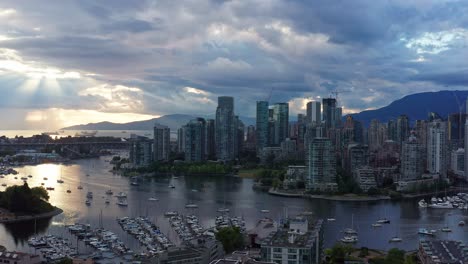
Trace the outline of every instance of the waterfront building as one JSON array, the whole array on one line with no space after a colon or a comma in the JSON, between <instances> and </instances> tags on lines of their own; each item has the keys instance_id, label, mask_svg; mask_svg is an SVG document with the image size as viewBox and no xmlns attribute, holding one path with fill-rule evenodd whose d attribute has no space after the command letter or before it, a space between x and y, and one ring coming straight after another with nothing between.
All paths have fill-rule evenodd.
<instances>
[{"instance_id":1,"label":"waterfront building","mask_svg":"<svg viewBox=\"0 0 468 264\"><path fill-rule=\"evenodd\" d=\"M290 165L287 169L284 181L283 182L283 187L284 189L288 189L292 188L293 189L298 188L298 183L301 182L305 182L305 179L307 175L307 167L305 166Z\"/></svg>"},{"instance_id":2,"label":"waterfront building","mask_svg":"<svg viewBox=\"0 0 468 264\"><path fill-rule=\"evenodd\" d=\"M149 263L166 264L206 264L221 258L224 256L223 247L221 243L217 240L210 237L203 236L197 238L190 242L190 246L174 247L162 252L152 259L151 259Z\"/></svg>"},{"instance_id":3,"label":"waterfront building","mask_svg":"<svg viewBox=\"0 0 468 264\"><path fill-rule=\"evenodd\" d=\"M353 175L355 180L358 184L362 191L366 192L371 188L377 188L376 175L377 171L371 167L365 166L366 167L361 167L355 170L354 169Z\"/></svg>"},{"instance_id":4,"label":"waterfront building","mask_svg":"<svg viewBox=\"0 0 468 264\"><path fill-rule=\"evenodd\" d=\"M288 137L289 133L289 107L288 103L277 103L272 106L273 112L273 119L275 126L274 145L278 146Z\"/></svg>"},{"instance_id":5,"label":"waterfront building","mask_svg":"<svg viewBox=\"0 0 468 264\"><path fill-rule=\"evenodd\" d=\"M322 101L323 108L322 119L325 124L325 126L327 129L335 127L336 123L336 99L334 98L323 98Z\"/></svg>"},{"instance_id":6,"label":"waterfront building","mask_svg":"<svg viewBox=\"0 0 468 264\"><path fill-rule=\"evenodd\" d=\"M226 161L233 160L237 157L236 148L238 137L237 133L238 129L236 119L234 113L234 101L233 97L225 96L219 96L218 99L218 106L216 112L215 134L216 150L216 155L218 159Z\"/></svg>"},{"instance_id":7,"label":"waterfront building","mask_svg":"<svg viewBox=\"0 0 468 264\"><path fill-rule=\"evenodd\" d=\"M414 135L411 135L408 140L404 142L402 146L401 157L401 171L400 169L401 176L401 180L412 180L420 178L423 173L424 173L425 169L426 154L424 145L419 143Z\"/></svg>"},{"instance_id":8,"label":"waterfront building","mask_svg":"<svg viewBox=\"0 0 468 264\"><path fill-rule=\"evenodd\" d=\"M334 148L330 139L321 137L322 138L316 137L309 143L308 148L309 149L307 159L308 173L306 181L306 188L309 190L318 190L322 191L331 190L335 190L337 186L336 181L336 158Z\"/></svg>"},{"instance_id":9,"label":"waterfront building","mask_svg":"<svg viewBox=\"0 0 468 264\"><path fill-rule=\"evenodd\" d=\"M401 147L402 142L406 140L409 136L410 134L410 130L409 119L407 115L401 115L397 118L396 127L396 141Z\"/></svg>"},{"instance_id":10,"label":"waterfront building","mask_svg":"<svg viewBox=\"0 0 468 264\"><path fill-rule=\"evenodd\" d=\"M290 139L291 138L286 138L280 145L282 153L283 158L281 159L286 160L295 160L297 157L297 149L296 144L297 146L296 140Z\"/></svg>"},{"instance_id":11,"label":"waterfront building","mask_svg":"<svg viewBox=\"0 0 468 264\"><path fill-rule=\"evenodd\" d=\"M342 128L340 138L342 138L342 142L341 142L340 146L346 146L351 143L362 143L364 142L363 137L363 130L362 123L356 120L354 120L352 116L348 115Z\"/></svg>"},{"instance_id":12,"label":"waterfront building","mask_svg":"<svg viewBox=\"0 0 468 264\"><path fill-rule=\"evenodd\" d=\"M155 124L154 129L154 141L153 145L154 161L167 161L169 160L170 148L170 131L169 127L158 124Z\"/></svg>"},{"instance_id":13,"label":"waterfront building","mask_svg":"<svg viewBox=\"0 0 468 264\"><path fill-rule=\"evenodd\" d=\"M207 159L214 160L215 160L216 156L215 134L215 120L213 119L207 119L206 122L206 155Z\"/></svg>"},{"instance_id":14,"label":"waterfront building","mask_svg":"<svg viewBox=\"0 0 468 264\"><path fill-rule=\"evenodd\" d=\"M451 156L451 169L453 173L462 178L464 178L465 174L464 170L465 164L464 165L465 159L465 151L463 148L459 148L459 149L452 151Z\"/></svg>"},{"instance_id":15,"label":"waterfront building","mask_svg":"<svg viewBox=\"0 0 468 264\"><path fill-rule=\"evenodd\" d=\"M310 101L312 102L308 102L306 106L307 117L307 121L310 125L312 123L319 124L320 124L322 119L321 118L321 103L317 101Z\"/></svg>"},{"instance_id":16,"label":"waterfront building","mask_svg":"<svg viewBox=\"0 0 468 264\"><path fill-rule=\"evenodd\" d=\"M206 123L205 119L201 118L197 118L190 121L185 127L185 161L188 162L200 162L206 160Z\"/></svg>"},{"instance_id":17,"label":"waterfront building","mask_svg":"<svg viewBox=\"0 0 468 264\"><path fill-rule=\"evenodd\" d=\"M446 122L439 120L435 120L428 124L427 143L427 170L432 174L438 174L445 178L447 174L447 129Z\"/></svg>"},{"instance_id":18,"label":"waterfront building","mask_svg":"<svg viewBox=\"0 0 468 264\"><path fill-rule=\"evenodd\" d=\"M293 219L289 219L285 224L285 227L279 229L275 232L271 232L269 236L264 239L261 244L261 260L268 262L286 264L317 264L321 263L323 240L322 220L318 220L314 223L309 224L308 220L304 218L297 218Z\"/></svg>"},{"instance_id":19,"label":"waterfront building","mask_svg":"<svg viewBox=\"0 0 468 264\"><path fill-rule=\"evenodd\" d=\"M234 151L235 155L235 159L239 157L239 153L243 150L244 146L245 138L245 127L244 123L240 120L238 116L235 116L235 125L237 129L236 130L236 143Z\"/></svg>"},{"instance_id":20,"label":"waterfront building","mask_svg":"<svg viewBox=\"0 0 468 264\"><path fill-rule=\"evenodd\" d=\"M271 118L270 117L268 124L268 141L267 146L275 146L275 138L276 130L275 132L276 126L276 122Z\"/></svg>"},{"instance_id":21,"label":"waterfront building","mask_svg":"<svg viewBox=\"0 0 468 264\"><path fill-rule=\"evenodd\" d=\"M133 167L144 167L150 165L153 160L152 150L153 146L153 140L149 139L149 138L132 134L130 138L130 145L129 158L131 163Z\"/></svg>"},{"instance_id":22,"label":"waterfront building","mask_svg":"<svg viewBox=\"0 0 468 264\"><path fill-rule=\"evenodd\" d=\"M443 263L452 264L459 263L461 264L468 263L468 247L465 243L461 241L441 240L422 240L419 242L418 257L421 264L439 264Z\"/></svg>"},{"instance_id":23,"label":"waterfront building","mask_svg":"<svg viewBox=\"0 0 468 264\"><path fill-rule=\"evenodd\" d=\"M260 157L261 163L265 164L268 160L272 158L274 162L275 161L281 161L283 157L281 147L264 147L261 152L260 155Z\"/></svg>"},{"instance_id":24,"label":"waterfront building","mask_svg":"<svg viewBox=\"0 0 468 264\"><path fill-rule=\"evenodd\" d=\"M21 264L37 264L44 263L44 259L39 255L34 255L21 252L0 251L0 263Z\"/></svg>"}]
</instances>

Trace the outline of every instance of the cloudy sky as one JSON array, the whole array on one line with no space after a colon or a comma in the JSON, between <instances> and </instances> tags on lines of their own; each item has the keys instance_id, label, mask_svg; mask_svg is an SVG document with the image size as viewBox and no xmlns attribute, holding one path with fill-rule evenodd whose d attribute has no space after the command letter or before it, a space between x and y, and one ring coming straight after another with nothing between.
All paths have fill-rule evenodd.
<instances>
[{"instance_id":1,"label":"cloudy sky","mask_svg":"<svg viewBox=\"0 0 468 264\"><path fill-rule=\"evenodd\" d=\"M307 98L327 97L335 88L342 91L339 98L347 113L384 106L394 100L411 93L449 89L466 89L468 82L468 1L442 0L349 1L233 0L176 0L140 1L116 0L108 1L86 0L75 1L67 0L34 1L28 0L2 0L0 4L0 114L1 129L27 128L54 129L68 125L106 120L120 122L145 119L166 114L177 113L207 115L213 113L216 107L216 96L230 95L236 98L236 112L245 116L254 116L255 101L266 99L272 90L272 102L289 102L292 116L303 110Z\"/></svg>"}]
</instances>

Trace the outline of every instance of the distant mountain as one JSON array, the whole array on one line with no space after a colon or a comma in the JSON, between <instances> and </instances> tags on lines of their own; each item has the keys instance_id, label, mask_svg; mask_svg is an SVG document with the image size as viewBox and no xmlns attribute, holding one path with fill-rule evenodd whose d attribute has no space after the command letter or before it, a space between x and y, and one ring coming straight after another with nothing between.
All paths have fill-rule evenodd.
<instances>
[{"instance_id":1,"label":"distant mountain","mask_svg":"<svg viewBox=\"0 0 468 264\"><path fill-rule=\"evenodd\" d=\"M173 131L175 131L182 126L186 124L191 120L195 118L195 116L180 114L171 114L148 120L131 122L127 123L115 123L104 121L105 122L91 123L78 125L62 128L64 130L152 130L155 123L167 126ZM246 126L255 124L255 118L245 117L240 117Z\"/></svg>"},{"instance_id":2,"label":"distant mountain","mask_svg":"<svg viewBox=\"0 0 468 264\"><path fill-rule=\"evenodd\" d=\"M427 119L428 113L433 112L438 113L442 118L446 119L450 113L459 113L459 106L464 114L466 110L466 99L468 96L468 91L441 91L437 92L426 92L409 95L393 102L387 106L378 109L365 111L355 114L351 114L355 120L363 121L363 125L368 126L368 125L372 119L377 119L382 122L386 122L391 119L395 119L402 114L406 114L412 122L419 119Z\"/></svg>"},{"instance_id":3,"label":"distant mountain","mask_svg":"<svg viewBox=\"0 0 468 264\"><path fill-rule=\"evenodd\" d=\"M167 126L173 131L184 125L189 121L194 118L194 116L179 114L174 114L170 115L167 115L152 119L148 120L131 122L127 123L114 123L105 121L105 122L93 123L71 126L62 129L64 130L152 130L155 123Z\"/></svg>"}]
</instances>

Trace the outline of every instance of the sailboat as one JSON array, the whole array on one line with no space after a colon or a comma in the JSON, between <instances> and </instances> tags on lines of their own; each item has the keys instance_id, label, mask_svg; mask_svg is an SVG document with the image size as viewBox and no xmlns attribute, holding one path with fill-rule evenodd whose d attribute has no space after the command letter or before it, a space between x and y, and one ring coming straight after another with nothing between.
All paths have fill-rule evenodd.
<instances>
[{"instance_id":1,"label":"sailboat","mask_svg":"<svg viewBox=\"0 0 468 264\"><path fill-rule=\"evenodd\" d=\"M60 177L57 181L57 183L64 183L64 181L62 179L62 170L61 169L60 175Z\"/></svg>"},{"instance_id":2,"label":"sailboat","mask_svg":"<svg viewBox=\"0 0 468 264\"><path fill-rule=\"evenodd\" d=\"M77 189L82 190L83 188L81 184L81 181L80 183L77 188Z\"/></svg>"},{"instance_id":3,"label":"sailboat","mask_svg":"<svg viewBox=\"0 0 468 264\"><path fill-rule=\"evenodd\" d=\"M230 209L226 207L226 191L224 191L223 194L223 207L218 208L217 212L222 213L229 213L230 211ZM225 190L224 178L223 181L223 186Z\"/></svg>"},{"instance_id":4,"label":"sailboat","mask_svg":"<svg viewBox=\"0 0 468 264\"><path fill-rule=\"evenodd\" d=\"M396 234L396 235L392 237L389 241L390 243L395 242L402 242L402 238L401 238ZM397 234L398 230L396 230L396 232Z\"/></svg>"},{"instance_id":5,"label":"sailboat","mask_svg":"<svg viewBox=\"0 0 468 264\"><path fill-rule=\"evenodd\" d=\"M384 218L382 218L376 221L377 223L382 224L389 224L390 222L390 220L385 217ZM386 207L385 209L385 215L386 217Z\"/></svg>"},{"instance_id":6,"label":"sailboat","mask_svg":"<svg viewBox=\"0 0 468 264\"><path fill-rule=\"evenodd\" d=\"M66 192L68 193L71 193L71 190L69 186Z\"/></svg>"},{"instance_id":7,"label":"sailboat","mask_svg":"<svg viewBox=\"0 0 468 264\"><path fill-rule=\"evenodd\" d=\"M346 228L343 232L348 235L354 235L358 233L356 232L358 231L354 230L354 214L352 214L352 219L351 228Z\"/></svg>"}]
</instances>

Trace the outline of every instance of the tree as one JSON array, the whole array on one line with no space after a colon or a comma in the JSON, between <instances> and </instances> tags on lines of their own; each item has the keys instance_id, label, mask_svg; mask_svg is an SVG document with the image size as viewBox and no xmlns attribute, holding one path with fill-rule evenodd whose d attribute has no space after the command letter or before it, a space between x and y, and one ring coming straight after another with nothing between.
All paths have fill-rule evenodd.
<instances>
[{"instance_id":1,"label":"tree","mask_svg":"<svg viewBox=\"0 0 468 264\"><path fill-rule=\"evenodd\" d=\"M238 249L241 249L244 245L244 241L241 231L240 233L240 228L236 227L224 227L226 228L221 228L216 234L216 239L220 241L221 242L226 253L230 253Z\"/></svg>"},{"instance_id":2,"label":"tree","mask_svg":"<svg viewBox=\"0 0 468 264\"><path fill-rule=\"evenodd\" d=\"M58 262L55 263L59 264L72 264L73 262L73 260L69 258L65 258L63 259Z\"/></svg>"},{"instance_id":3,"label":"tree","mask_svg":"<svg viewBox=\"0 0 468 264\"><path fill-rule=\"evenodd\" d=\"M49 196L48 192L44 187L40 186L41 187L33 187L31 190L32 195L41 199L47 201L49 200Z\"/></svg>"},{"instance_id":4,"label":"tree","mask_svg":"<svg viewBox=\"0 0 468 264\"><path fill-rule=\"evenodd\" d=\"M389 250L385 259L385 263L390 264L404 264L405 260L405 252L404 250L400 250L396 248L393 248Z\"/></svg>"}]
</instances>

